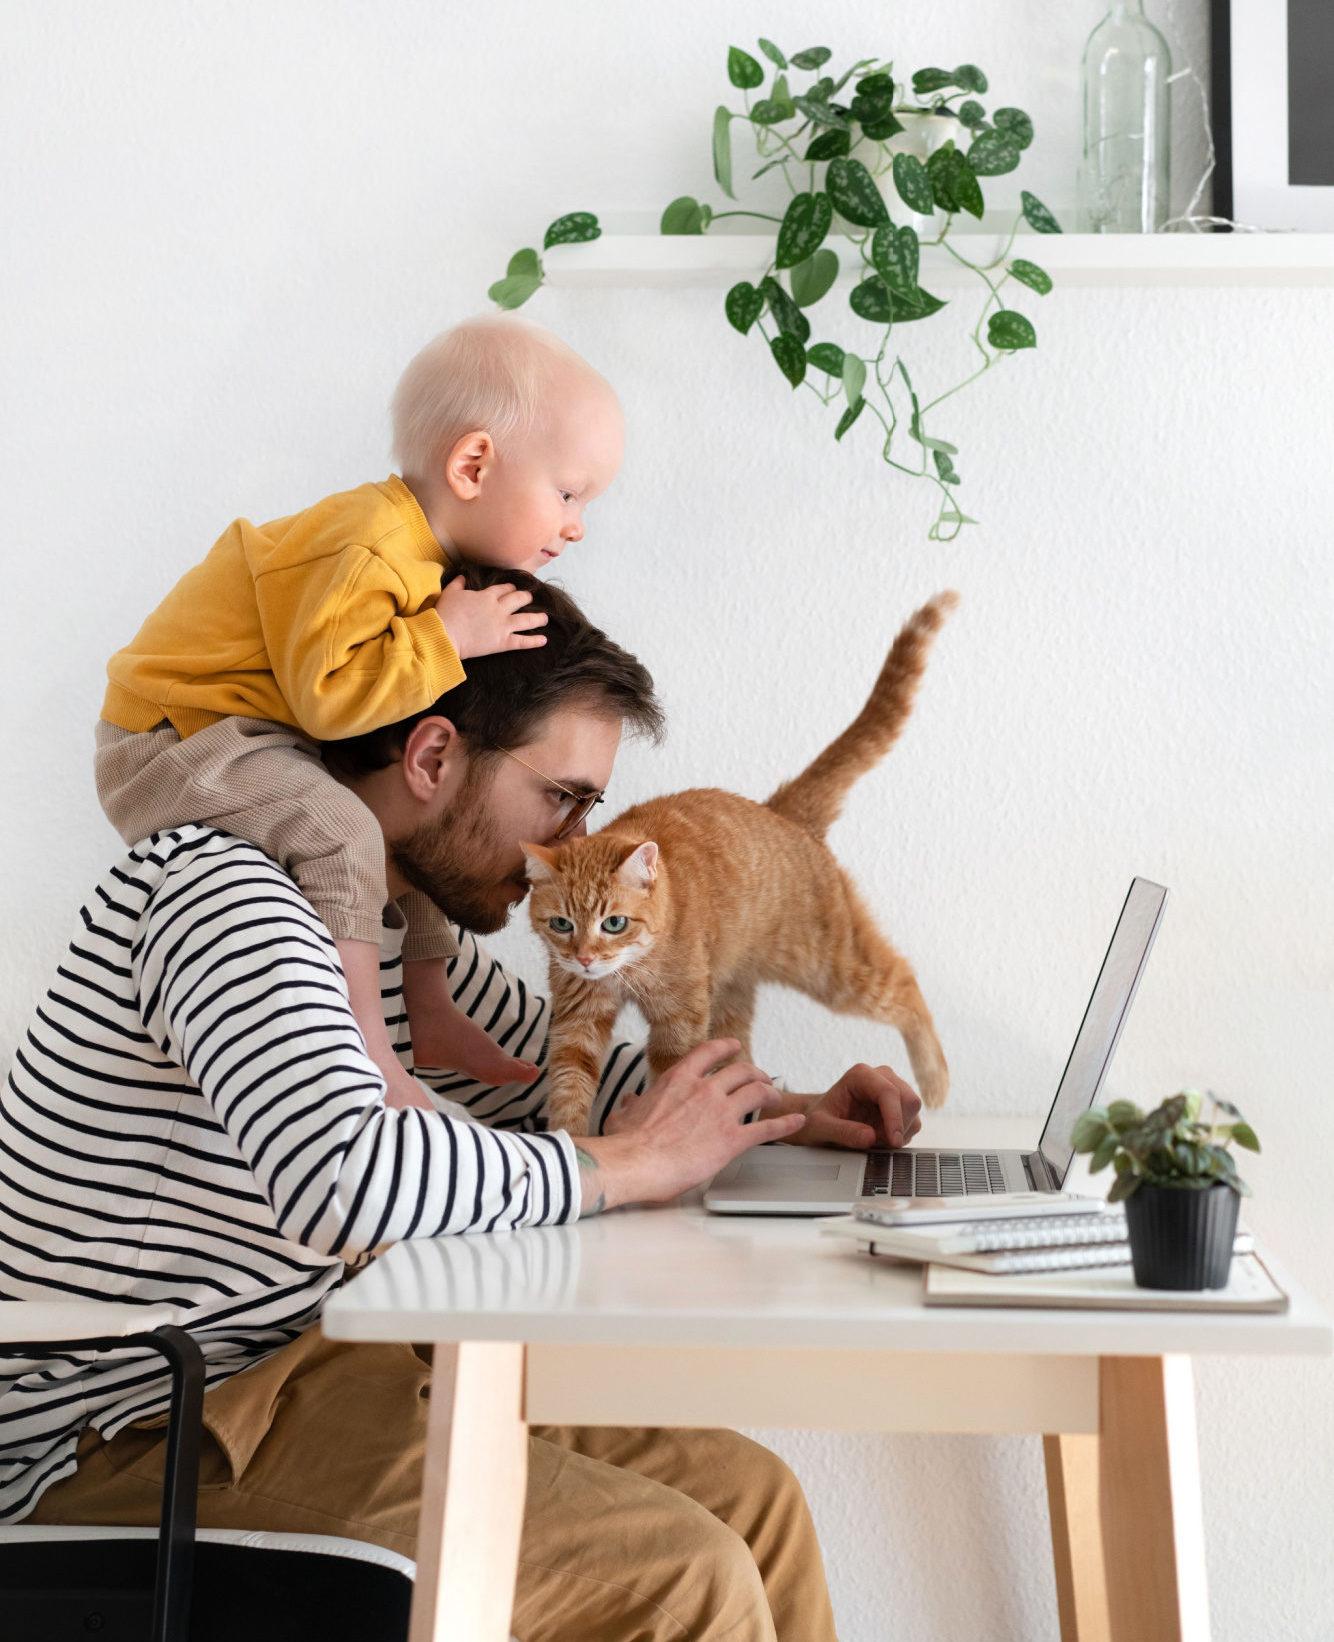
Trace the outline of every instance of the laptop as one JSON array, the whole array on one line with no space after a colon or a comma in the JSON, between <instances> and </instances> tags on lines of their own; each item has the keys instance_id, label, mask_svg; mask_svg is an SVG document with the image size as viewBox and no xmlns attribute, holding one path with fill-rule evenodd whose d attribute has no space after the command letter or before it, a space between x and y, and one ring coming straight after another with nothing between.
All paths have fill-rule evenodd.
<instances>
[{"instance_id":1,"label":"laptop","mask_svg":"<svg viewBox=\"0 0 1334 1642\"><path fill-rule=\"evenodd\" d=\"M856 1201L969 1196L981 1203L993 1194L1060 1192L1073 1159L1072 1132L1076 1119L1097 1100L1157 932L1168 891L1138 876L1132 881L1036 1148L1028 1151L1017 1149L940 1150L913 1146L851 1153L775 1143L750 1149L716 1175L703 1196L706 1208L717 1213L803 1215L847 1213Z\"/></svg>"}]
</instances>

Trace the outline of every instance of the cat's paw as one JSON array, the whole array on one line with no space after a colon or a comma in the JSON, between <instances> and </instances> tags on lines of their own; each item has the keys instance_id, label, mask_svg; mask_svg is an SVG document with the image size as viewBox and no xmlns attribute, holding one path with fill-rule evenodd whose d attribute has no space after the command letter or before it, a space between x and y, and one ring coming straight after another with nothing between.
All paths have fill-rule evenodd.
<instances>
[{"instance_id":1,"label":"cat's paw","mask_svg":"<svg viewBox=\"0 0 1334 1642\"><path fill-rule=\"evenodd\" d=\"M548 1128L552 1131L564 1129L572 1136L588 1136L591 1101L577 1095L559 1094L549 1099L546 1109Z\"/></svg>"},{"instance_id":2,"label":"cat's paw","mask_svg":"<svg viewBox=\"0 0 1334 1642\"><path fill-rule=\"evenodd\" d=\"M950 1081L947 1067L943 1065L922 1073L918 1080L920 1097L927 1108L938 1108L944 1104L948 1094Z\"/></svg>"}]
</instances>

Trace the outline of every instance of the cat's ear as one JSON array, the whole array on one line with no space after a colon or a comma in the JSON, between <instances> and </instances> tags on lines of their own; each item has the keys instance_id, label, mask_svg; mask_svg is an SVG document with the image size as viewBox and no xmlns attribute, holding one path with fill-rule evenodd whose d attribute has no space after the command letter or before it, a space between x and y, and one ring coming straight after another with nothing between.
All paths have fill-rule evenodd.
<instances>
[{"instance_id":1,"label":"cat's ear","mask_svg":"<svg viewBox=\"0 0 1334 1642\"><path fill-rule=\"evenodd\" d=\"M619 881L635 888L648 888L654 882L659 851L656 842L649 840L638 846L621 862L616 875Z\"/></svg>"},{"instance_id":2,"label":"cat's ear","mask_svg":"<svg viewBox=\"0 0 1334 1642\"><path fill-rule=\"evenodd\" d=\"M553 879L556 862L555 853L543 845L521 843L527 866L527 873L531 884Z\"/></svg>"}]
</instances>

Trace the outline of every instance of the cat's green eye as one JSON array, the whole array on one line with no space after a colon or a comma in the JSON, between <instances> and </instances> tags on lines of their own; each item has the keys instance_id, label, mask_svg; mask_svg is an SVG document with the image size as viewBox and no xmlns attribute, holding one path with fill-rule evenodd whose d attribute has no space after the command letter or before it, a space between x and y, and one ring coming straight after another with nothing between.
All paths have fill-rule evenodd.
<instances>
[{"instance_id":1,"label":"cat's green eye","mask_svg":"<svg viewBox=\"0 0 1334 1642\"><path fill-rule=\"evenodd\" d=\"M628 924L628 918L623 915L613 915L602 920L601 927L605 933L613 935L623 932Z\"/></svg>"},{"instance_id":2,"label":"cat's green eye","mask_svg":"<svg viewBox=\"0 0 1334 1642\"><path fill-rule=\"evenodd\" d=\"M553 916L548 921L549 927L553 932L561 934L570 934L574 928L573 922L567 918L560 916Z\"/></svg>"}]
</instances>

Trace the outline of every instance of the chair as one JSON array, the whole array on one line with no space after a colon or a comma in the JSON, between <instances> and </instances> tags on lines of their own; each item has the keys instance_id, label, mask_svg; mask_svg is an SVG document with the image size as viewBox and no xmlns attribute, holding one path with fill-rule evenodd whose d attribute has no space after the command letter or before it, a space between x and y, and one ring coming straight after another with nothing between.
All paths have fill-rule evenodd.
<instances>
[{"instance_id":1,"label":"chair","mask_svg":"<svg viewBox=\"0 0 1334 1642\"><path fill-rule=\"evenodd\" d=\"M203 1358L193 1338L173 1322L171 1308L99 1301L49 1302L0 1301L0 1357L40 1355L55 1348L97 1351L143 1345L166 1357L172 1382L160 1528L51 1527L21 1524L0 1527L0 1636L27 1642L147 1642L326 1642L401 1642L407 1635L414 1566L406 1557L364 1542L319 1535L196 1529L196 1501L204 1375Z\"/></svg>"}]
</instances>

